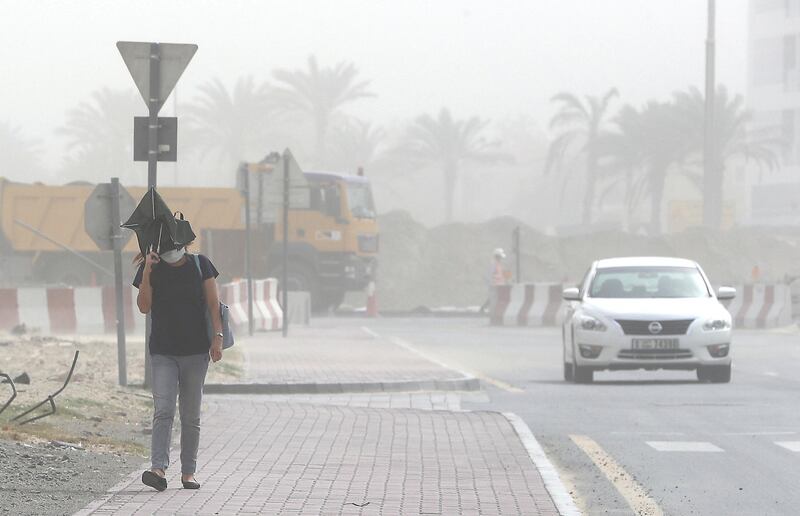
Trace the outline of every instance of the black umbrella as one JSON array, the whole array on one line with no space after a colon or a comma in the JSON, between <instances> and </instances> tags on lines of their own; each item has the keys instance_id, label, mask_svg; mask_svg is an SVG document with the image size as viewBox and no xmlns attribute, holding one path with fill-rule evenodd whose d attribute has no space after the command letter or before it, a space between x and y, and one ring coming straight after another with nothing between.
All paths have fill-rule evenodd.
<instances>
[{"instance_id":1,"label":"black umbrella","mask_svg":"<svg viewBox=\"0 0 800 516\"><path fill-rule=\"evenodd\" d=\"M194 240L195 236L188 222L182 219L178 221L169 208L154 188L150 188L129 218L121 227L133 230L136 234L141 252L144 256L151 249L158 254L184 246Z\"/></svg>"}]
</instances>

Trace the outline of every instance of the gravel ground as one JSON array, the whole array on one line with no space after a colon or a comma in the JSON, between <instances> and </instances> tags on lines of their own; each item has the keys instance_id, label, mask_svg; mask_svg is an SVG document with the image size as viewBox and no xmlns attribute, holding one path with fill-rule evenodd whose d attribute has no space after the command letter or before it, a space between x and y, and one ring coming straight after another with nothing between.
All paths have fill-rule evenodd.
<instances>
[{"instance_id":1,"label":"gravel ground","mask_svg":"<svg viewBox=\"0 0 800 516\"><path fill-rule=\"evenodd\" d=\"M45 516L72 514L103 494L108 489L141 465L144 461L143 457L119 452L100 452L55 446L49 443L32 444L0 440L0 514Z\"/></svg>"},{"instance_id":2,"label":"gravel ground","mask_svg":"<svg viewBox=\"0 0 800 516\"><path fill-rule=\"evenodd\" d=\"M143 375L143 339L129 341L127 356L129 387L117 386L116 342L105 338L0 335L0 370L14 377L27 372L31 384L17 384L18 396L0 418L0 514L19 515L54 515L71 514L96 498L146 462L149 452L152 411L152 395L135 384L141 384ZM55 398L57 409L55 414L32 423L20 426L11 421L14 416L43 400L62 386L76 349L80 352L75 372L66 389ZM208 382L230 382L242 374L242 354L235 348L226 352L223 361L209 367ZM0 385L0 407L11 394L10 385ZM39 408L37 415L47 411ZM174 428L179 429L178 417Z\"/></svg>"}]
</instances>

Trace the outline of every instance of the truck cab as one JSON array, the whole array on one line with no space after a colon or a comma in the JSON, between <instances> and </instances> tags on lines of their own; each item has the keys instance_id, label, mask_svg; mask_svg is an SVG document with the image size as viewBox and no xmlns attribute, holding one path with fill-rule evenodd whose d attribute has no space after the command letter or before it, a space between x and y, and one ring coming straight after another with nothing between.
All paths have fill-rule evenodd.
<instances>
[{"instance_id":1,"label":"truck cab","mask_svg":"<svg viewBox=\"0 0 800 516\"><path fill-rule=\"evenodd\" d=\"M289 213L289 263L287 269L287 281L289 290L305 290L311 292L313 305L317 310L339 306L347 291L362 290L375 278L379 245L378 223L370 183L364 176L315 171L305 173L309 188L308 208L292 208ZM272 266L271 273L280 279L282 275L283 224L279 222L274 225L274 241L270 247L269 262Z\"/></svg>"}]
</instances>

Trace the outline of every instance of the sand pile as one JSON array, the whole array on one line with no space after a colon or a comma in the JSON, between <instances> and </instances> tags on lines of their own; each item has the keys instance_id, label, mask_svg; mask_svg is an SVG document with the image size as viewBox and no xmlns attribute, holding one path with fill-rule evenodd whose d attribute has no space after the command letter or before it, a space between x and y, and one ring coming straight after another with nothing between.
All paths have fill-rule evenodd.
<instances>
[{"instance_id":1,"label":"sand pile","mask_svg":"<svg viewBox=\"0 0 800 516\"><path fill-rule=\"evenodd\" d=\"M380 308L384 310L408 310L417 307L457 306L462 307L482 304L486 297L492 250L501 246L509 253L508 266L514 269L514 260L511 254L511 235L514 228L520 225L522 243L521 276L523 281L578 282L593 260L606 257L634 255L680 256L699 261L715 284L749 282L754 265L760 268L762 281L782 281L789 277L800 276L800 231L784 229L745 228L722 232L694 229L678 234L654 237L609 231L582 236L556 237L547 236L510 218L497 219L479 224L453 223L427 229L404 212L392 212L380 217L381 244L378 292Z\"/></svg>"}]
</instances>

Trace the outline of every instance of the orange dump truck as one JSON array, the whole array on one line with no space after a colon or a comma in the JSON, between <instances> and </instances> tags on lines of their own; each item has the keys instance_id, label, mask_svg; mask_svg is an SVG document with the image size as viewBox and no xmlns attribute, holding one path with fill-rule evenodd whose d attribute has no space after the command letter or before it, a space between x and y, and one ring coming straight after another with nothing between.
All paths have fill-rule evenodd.
<instances>
[{"instance_id":1,"label":"orange dump truck","mask_svg":"<svg viewBox=\"0 0 800 516\"><path fill-rule=\"evenodd\" d=\"M363 289L375 272L378 240L378 230L368 180L357 176L307 173L309 202L303 209L291 209L289 216L289 289L309 290L316 308L339 305L346 291ZM0 179L0 286L61 285L77 286L112 283L112 279L99 269L67 250L72 250L110 270L114 267L111 252L100 252L84 229L84 203L95 187L90 184L73 184L62 186L15 183ZM191 188L161 187L159 192L171 209L184 212L198 237L191 249L209 255L223 274L223 280L244 276L244 199L239 190L230 188ZM255 277L281 274L282 223L254 220L251 229L252 269ZM126 277L133 275L132 257L139 251L133 236L125 248L124 264ZM144 187L128 187L129 193L138 201L146 191Z\"/></svg>"}]
</instances>

